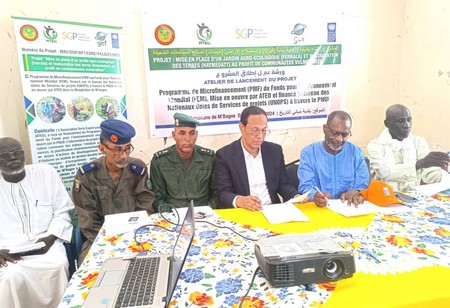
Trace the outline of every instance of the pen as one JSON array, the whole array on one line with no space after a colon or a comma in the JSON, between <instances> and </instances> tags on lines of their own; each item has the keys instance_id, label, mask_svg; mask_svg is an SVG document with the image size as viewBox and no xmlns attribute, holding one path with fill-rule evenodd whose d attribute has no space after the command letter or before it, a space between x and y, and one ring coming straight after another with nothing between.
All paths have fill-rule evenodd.
<instances>
[{"instance_id":1,"label":"pen","mask_svg":"<svg viewBox=\"0 0 450 308\"><path fill-rule=\"evenodd\" d=\"M328 199L321 191L317 186L314 186L314 187L319 194L327 200L327 207L328 205Z\"/></svg>"},{"instance_id":2,"label":"pen","mask_svg":"<svg viewBox=\"0 0 450 308\"><path fill-rule=\"evenodd\" d=\"M361 248L359 250L368 256L368 257L373 259L377 263L381 263L381 261L371 252L365 249Z\"/></svg>"},{"instance_id":3,"label":"pen","mask_svg":"<svg viewBox=\"0 0 450 308\"><path fill-rule=\"evenodd\" d=\"M325 199L326 197L325 196L317 186L314 186L314 187L318 193L324 197Z\"/></svg>"},{"instance_id":4,"label":"pen","mask_svg":"<svg viewBox=\"0 0 450 308\"><path fill-rule=\"evenodd\" d=\"M322 191L320 191L319 187L315 186L314 185L314 189L317 190L318 193L323 197L324 197L325 200L327 200L327 207L328 205L328 198L326 197L325 196Z\"/></svg>"}]
</instances>

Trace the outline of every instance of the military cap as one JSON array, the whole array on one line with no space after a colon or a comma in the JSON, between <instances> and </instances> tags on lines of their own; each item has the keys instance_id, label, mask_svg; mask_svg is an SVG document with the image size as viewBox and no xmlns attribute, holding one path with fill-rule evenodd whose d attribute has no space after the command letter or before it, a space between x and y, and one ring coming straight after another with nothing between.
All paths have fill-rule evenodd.
<instances>
[{"instance_id":1,"label":"military cap","mask_svg":"<svg viewBox=\"0 0 450 308\"><path fill-rule=\"evenodd\" d=\"M128 123L120 120L114 119L108 119L103 121L100 125L101 132L101 136L107 140L115 144L125 144L130 143L132 137L136 135L135 129Z\"/></svg>"},{"instance_id":2,"label":"military cap","mask_svg":"<svg viewBox=\"0 0 450 308\"><path fill-rule=\"evenodd\" d=\"M193 119L193 118L181 113L175 113L173 117L174 117L175 123L175 127L191 127L195 128L199 123L197 120Z\"/></svg>"}]
</instances>

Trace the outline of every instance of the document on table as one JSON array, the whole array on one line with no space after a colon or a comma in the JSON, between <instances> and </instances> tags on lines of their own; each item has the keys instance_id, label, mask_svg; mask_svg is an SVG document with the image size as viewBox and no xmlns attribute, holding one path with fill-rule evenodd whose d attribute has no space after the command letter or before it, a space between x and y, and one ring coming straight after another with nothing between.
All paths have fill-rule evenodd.
<instances>
[{"instance_id":1,"label":"document on table","mask_svg":"<svg viewBox=\"0 0 450 308\"><path fill-rule=\"evenodd\" d=\"M354 205L348 206L347 202L343 202L339 199L329 199L328 202L327 208L337 213L347 217L359 216L379 212L386 214L393 214L412 211L412 209L404 205L399 204L395 204L387 206L378 206L368 201L365 201L356 208Z\"/></svg>"},{"instance_id":2,"label":"document on table","mask_svg":"<svg viewBox=\"0 0 450 308\"><path fill-rule=\"evenodd\" d=\"M309 189L309 191L303 194L286 201L285 203L301 203L307 198L310 191Z\"/></svg>"},{"instance_id":3,"label":"document on table","mask_svg":"<svg viewBox=\"0 0 450 308\"><path fill-rule=\"evenodd\" d=\"M430 196L445 190L450 189L450 174L442 170L441 169L442 176L441 181L437 183L422 185L416 186L412 188L424 196Z\"/></svg>"},{"instance_id":4,"label":"document on table","mask_svg":"<svg viewBox=\"0 0 450 308\"><path fill-rule=\"evenodd\" d=\"M262 213L271 224L276 224L294 221L301 221L299 222L309 221L309 218L299 209L291 203L281 203L277 204L264 205L263 208Z\"/></svg>"},{"instance_id":5,"label":"document on table","mask_svg":"<svg viewBox=\"0 0 450 308\"><path fill-rule=\"evenodd\" d=\"M214 211L210 206L195 206L194 209L194 218L197 219L205 219L207 220L212 219L216 219L221 218ZM185 207L181 208L177 208L176 211L177 211L180 218L180 223L183 221L186 215L188 208L189 207ZM172 209L172 212L175 212L175 209Z\"/></svg>"},{"instance_id":6,"label":"document on table","mask_svg":"<svg viewBox=\"0 0 450 308\"><path fill-rule=\"evenodd\" d=\"M137 229L138 227L149 223L149 218L147 213L144 209L143 211L138 211L130 212L115 214L105 215L105 220L103 228L106 236L111 236L119 234L124 233Z\"/></svg>"},{"instance_id":7,"label":"document on table","mask_svg":"<svg viewBox=\"0 0 450 308\"><path fill-rule=\"evenodd\" d=\"M28 242L26 242L15 245L8 248L10 254L15 254L27 252L37 250L45 246L45 243L41 241L42 242L38 242L30 241Z\"/></svg>"}]
</instances>

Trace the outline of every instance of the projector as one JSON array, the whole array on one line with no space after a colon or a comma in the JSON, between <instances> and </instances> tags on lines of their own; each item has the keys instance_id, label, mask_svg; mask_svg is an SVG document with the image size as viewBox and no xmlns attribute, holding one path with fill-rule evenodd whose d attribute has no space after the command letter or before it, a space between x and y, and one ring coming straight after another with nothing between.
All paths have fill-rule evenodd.
<instances>
[{"instance_id":1,"label":"projector","mask_svg":"<svg viewBox=\"0 0 450 308\"><path fill-rule=\"evenodd\" d=\"M270 284L274 287L284 287L321 282L329 282L351 277L355 271L355 264L353 254L345 250L329 237L325 235L317 234L287 234L260 240L255 243L255 254L259 265Z\"/></svg>"}]
</instances>

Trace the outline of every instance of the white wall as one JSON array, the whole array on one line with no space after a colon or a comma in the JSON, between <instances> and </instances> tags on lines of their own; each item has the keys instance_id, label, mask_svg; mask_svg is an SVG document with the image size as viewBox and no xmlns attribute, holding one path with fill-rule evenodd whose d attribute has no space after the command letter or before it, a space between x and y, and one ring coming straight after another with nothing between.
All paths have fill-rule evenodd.
<instances>
[{"instance_id":1,"label":"white wall","mask_svg":"<svg viewBox=\"0 0 450 308\"><path fill-rule=\"evenodd\" d=\"M382 131L385 107L397 102L402 102L409 106L413 114L414 121L413 132L427 138L431 146L439 145L442 150L450 150L450 141L446 134L450 127L445 118L450 114L449 94L450 76L450 24L448 20L450 4L447 0L434 0L431 6L429 1L421 0L344 0L345 41L343 47L345 109L354 116L353 136L350 140L364 149L367 143ZM11 15L53 19L119 26L123 26L123 54L125 83L130 121L139 132L133 142L137 150L134 154L147 162L157 150L174 143L169 137L166 145L163 138L150 139L149 134L148 112L145 82L140 22L140 10L147 4L149 10L198 9L197 1L180 1L162 2L131 0L83 0L71 1L43 0L39 1L23 0L0 0L0 41L2 45L0 69L0 136L11 136L19 139L28 147L28 135L25 125L25 116L13 25ZM306 144L323 139L321 127L274 131L267 139L283 145L287 162L298 158L300 151ZM213 149L217 149L237 138L236 134L199 137L198 144ZM296 1L278 0L278 4L286 3L286 8L295 9ZM220 5L229 5L231 0L220 1ZM261 2L255 1L256 8Z\"/></svg>"}]
</instances>

